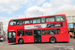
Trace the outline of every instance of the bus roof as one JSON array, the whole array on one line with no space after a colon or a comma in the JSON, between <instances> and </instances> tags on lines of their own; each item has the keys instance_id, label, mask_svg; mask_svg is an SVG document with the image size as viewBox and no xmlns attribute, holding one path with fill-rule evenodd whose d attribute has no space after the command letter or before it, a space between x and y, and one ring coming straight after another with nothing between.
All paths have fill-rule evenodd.
<instances>
[{"instance_id":1,"label":"bus roof","mask_svg":"<svg viewBox=\"0 0 75 50\"><path fill-rule=\"evenodd\" d=\"M11 19L10 21L15 20L19 20L28 19L39 18L44 17L55 16L62 15L66 15L64 14L56 14L58 15L53 15L41 16L32 17L24 18L15 19Z\"/></svg>"}]
</instances>

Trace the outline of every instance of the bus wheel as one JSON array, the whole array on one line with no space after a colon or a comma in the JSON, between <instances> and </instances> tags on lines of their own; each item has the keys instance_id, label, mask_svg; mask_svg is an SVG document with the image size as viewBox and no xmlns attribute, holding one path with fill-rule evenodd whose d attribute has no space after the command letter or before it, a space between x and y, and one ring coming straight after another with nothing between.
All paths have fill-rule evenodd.
<instances>
[{"instance_id":1,"label":"bus wheel","mask_svg":"<svg viewBox=\"0 0 75 50\"><path fill-rule=\"evenodd\" d=\"M51 39L50 37L50 42L53 43L57 42L56 41L56 38L52 37Z\"/></svg>"},{"instance_id":2,"label":"bus wheel","mask_svg":"<svg viewBox=\"0 0 75 50\"><path fill-rule=\"evenodd\" d=\"M19 39L19 44L22 44L23 43L23 39Z\"/></svg>"}]
</instances>

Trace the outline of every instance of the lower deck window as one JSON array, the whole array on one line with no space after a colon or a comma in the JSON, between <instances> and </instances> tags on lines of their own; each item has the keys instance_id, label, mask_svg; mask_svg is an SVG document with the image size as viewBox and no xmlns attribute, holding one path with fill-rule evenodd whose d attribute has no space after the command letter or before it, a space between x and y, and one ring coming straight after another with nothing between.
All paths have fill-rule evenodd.
<instances>
[{"instance_id":1,"label":"lower deck window","mask_svg":"<svg viewBox=\"0 0 75 50\"><path fill-rule=\"evenodd\" d=\"M55 34L55 29L48 29L47 32L48 36L50 33L50 35Z\"/></svg>"},{"instance_id":2,"label":"lower deck window","mask_svg":"<svg viewBox=\"0 0 75 50\"><path fill-rule=\"evenodd\" d=\"M46 30L42 30L42 35L46 35Z\"/></svg>"},{"instance_id":3,"label":"lower deck window","mask_svg":"<svg viewBox=\"0 0 75 50\"><path fill-rule=\"evenodd\" d=\"M57 34L61 33L60 32L60 29L57 29Z\"/></svg>"},{"instance_id":4,"label":"lower deck window","mask_svg":"<svg viewBox=\"0 0 75 50\"><path fill-rule=\"evenodd\" d=\"M32 35L32 31L25 31L25 36L31 36Z\"/></svg>"},{"instance_id":5,"label":"lower deck window","mask_svg":"<svg viewBox=\"0 0 75 50\"><path fill-rule=\"evenodd\" d=\"M17 34L17 36L24 36L24 31L18 31Z\"/></svg>"},{"instance_id":6,"label":"lower deck window","mask_svg":"<svg viewBox=\"0 0 75 50\"><path fill-rule=\"evenodd\" d=\"M17 36L24 36L24 29L18 29L17 32Z\"/></svg>"}]
</instances>

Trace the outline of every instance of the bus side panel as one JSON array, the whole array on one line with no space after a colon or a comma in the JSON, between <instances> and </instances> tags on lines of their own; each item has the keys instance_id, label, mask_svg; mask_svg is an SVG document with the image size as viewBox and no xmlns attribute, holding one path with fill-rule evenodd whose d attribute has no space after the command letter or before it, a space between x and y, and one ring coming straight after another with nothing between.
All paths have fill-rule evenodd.
<instances>
[{"instance_id":1,"label":"bus side panel","mask_svg":"<svg viewBox=\"0 0 75 50\"><path fill-rule=\"evenodd\" d=\"M25 36L24 39L24 43L33 43L34 41L34 37L32 36Z\"/></svg>"},{"instance_id":2,"label":"bus side panel","mask_svg":"<svg viewBox=\"0 0 75 50\"><path fill-rule=\"evenodd\" d=\"M19 40L16 36L16 43L18 43L18 39Z\"/></svg>"},{"instance_id":3,"label":"bus side panel","mask_svg":"<svg viewBox=\"0 0 75 50\"><path fill-rule=\"evenodd\" d=\"M64 23L63 21L63 28L61 28L61 32L60 39L61 42L69 42L69 37L68 28L66 20Z\"/></svg>"},{"instance_id":4,"label":"bus side panel","mask_svg":"<svg viewBox=\"0 0 75 50\"><path fill-rule=\"evenodd\" d=\"M60 41L63 42L68 42L69 41L69 37L68 30L65 29L67 28L60 29L63 30L61 32Z\"/></svg>"},{"instance_id":5,"label":"bus side panel","mask_svg":"<svg viewBox=\"0 0 75 50\"><path fill-rule=\"evenodd\" d=\"M47 35L42 35L41 38L42 42L47 42Z\"/></svg>"},{"instance_id":6,"label":"bus side panel","mask_svg":"<svg viewBox=\"0 0 75 50\"><path fill-rule=\"evenodd\" d=\"M32 35L30 36L24 36L24 43L34 43L34 31L32 29ZM25 29L25 31L26 31L26 30Z\"/></svg>"}]
</instances>

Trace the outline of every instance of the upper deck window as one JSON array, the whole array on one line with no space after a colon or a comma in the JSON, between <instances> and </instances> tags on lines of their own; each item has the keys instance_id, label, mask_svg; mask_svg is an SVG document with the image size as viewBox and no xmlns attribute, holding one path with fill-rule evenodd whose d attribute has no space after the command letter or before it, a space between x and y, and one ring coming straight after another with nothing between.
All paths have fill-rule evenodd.
<instances>
[{"instance_id":1,"label":"upper deck window","mask_svg":"<svg viewBox=\"0 0 75 50\"><path fill-rule=\"evenodd\" d=\"M24 21L26 25L27 24L31 24L32 23L32 19L29 19Z\"/></svg>"},{"instance_id":2,"label":"upper deck window","mask_svg":"<svg viewBox=\"0 0 75 50\"><path fill-rule=\"evenodd\" d=\"M63 16L55 16L56 21L65 21L65 17Z\"/></svg>"},{"instance_id":3,"label":"upper deck window","mask_svg":"<svg viewBox=\"0 0 75 50\"><path fill-rule=\"evenodd\" d=\"M54 20L55 22L54 17L47 17L46 20L46 22L54 22Z\"/></svg>"},{"instance_id":4,"label":"upper deck window","mask_svg":"<svg viewBox=\"0 0 75 50\"><path fill-rule=\"evenodd\" d=\"M11 20L10 25L16 25L16 21L12 21Z\"/></svg>"},{"instance_id":5,"label":"upper deck window","mask_svg":"<svg viewBox=\"0 0 75 50\"><path fill-rule=\"evenodd\" d=\"M29 20L28 20L24 22L26 23L24 24L29 24Z\"/></svg>"},{"instance_id":6,"label":"upper deck window","mask_svg":"<svg viewBox=\"0 0 75 50\"><path fill-rule=\"evenodd\" d=\"M16 20L10 22L10 25L19 25L26 24L39 23L51 22L60 21L65 21L65 17L63 16L53 16L51 17L44 17L40 18L28 19L18 20L14 21Z\"/></svg>"},{"instance_id":7,"label":"upper deck window","mask_svg":"<svg viewBox=\"0 0 75 50\"><path fill-rule=\"evenodd\" d=\"M40 19L33 19L33 23L40 23Z\"/></svg>"},{"instance_id":8,"label":"upper deck window","mask_svg":"<svg viewBox=\"0 0 75 50\"><path fill-rule=\"evenodd\" d=\"M18 20L17 23L17 25L22 25L23 23L23 21L22 20Z\"/></svg>"},{"instance_id":9,"label":"upper deck window","mask_svg":"<svg viewBox=\"0 0 75 50\"><path fill-rule=\"evenodd\" d=\"M44 23L45 22L45 18L41 18L41 22Z\"/></svg>"}]
</instances>

